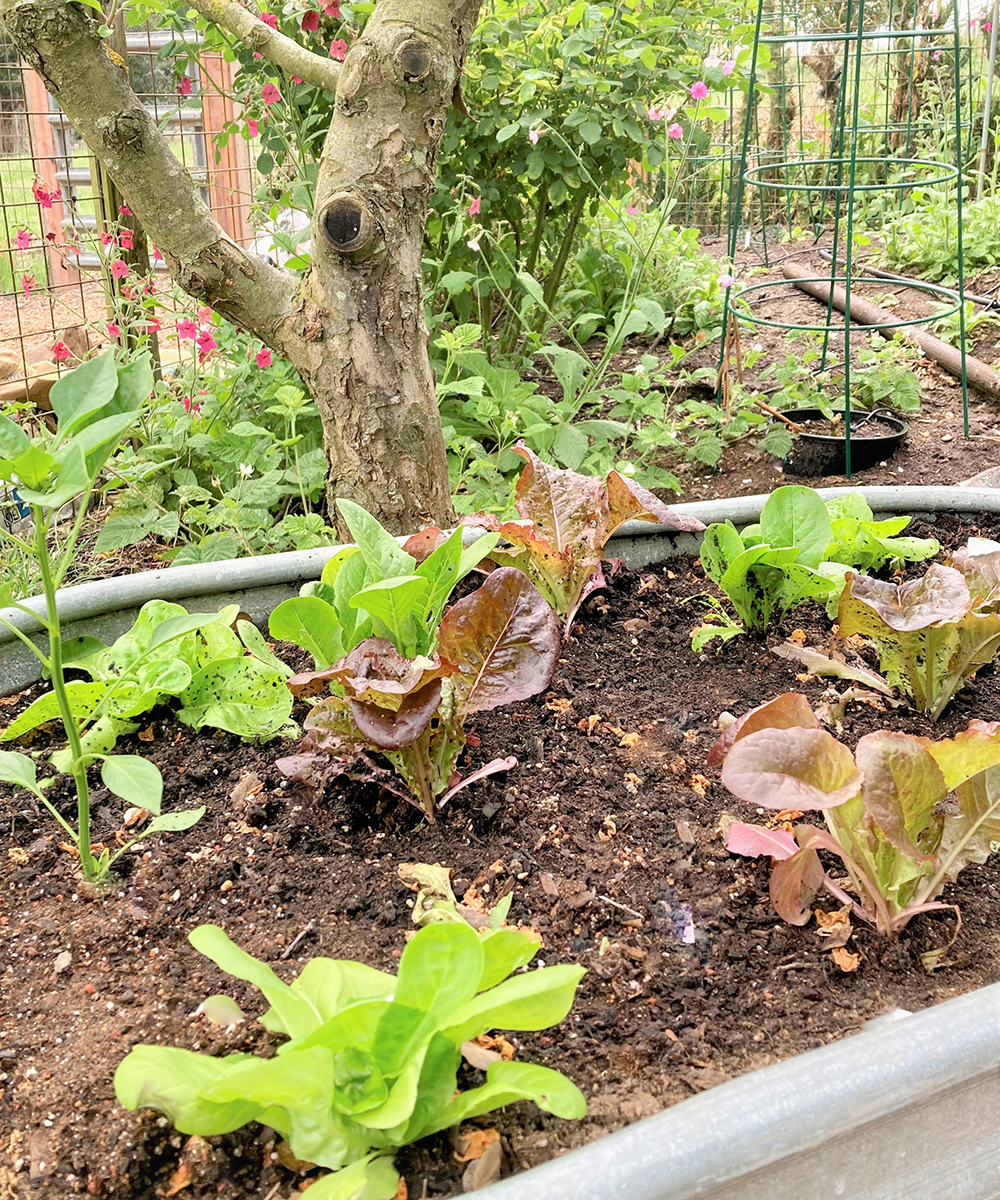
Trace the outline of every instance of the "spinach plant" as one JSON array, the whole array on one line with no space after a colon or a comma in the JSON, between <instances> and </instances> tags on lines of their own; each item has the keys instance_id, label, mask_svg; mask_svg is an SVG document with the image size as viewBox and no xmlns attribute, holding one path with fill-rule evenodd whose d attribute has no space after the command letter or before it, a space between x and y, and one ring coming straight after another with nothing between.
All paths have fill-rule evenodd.
<instances>
[{"instance_id":1,"label":"spinach plant","mask_svg":"<svg viewBox=\"0 0 1000 1200\"><path fill-rule=\"evenodd\" d=\"M840 591L846 567L824 562L833 534L829 514L819 495L809 487L792 486L775 489L764 505L759 525L748 526L741 535L731 522L711 524L706 531L699 554L706 574L726 593L747 629L765 630L773 621L811 597L825 601Z\"/></svg>"},{"instance_id":2,"label":"spinach plant","mask_svg":"<svg viewBox=\"0 0 1000 1200\"><path fill-rule=\"evenodd\" d=\"M585 598L606 583L601 566L605 544L617 528L629 518L655 522L673 530L698 531L704 528L701 522L666 506L648 491L612 470L605 480L554 468L541 460L522 441L514 449L527 463L516 486L516 508L520 519L504 521L484 512L466 519L468 523L498 532L507 544L492 551L493 561L513 566L525 572L564 621L567 635L577 610Z\"/></svg>"},{"instance_id":3,"label":"spinach plant","mask_svg":"<svg viewBox=\"0 0 1000 1200\"><path fill-rule=\"evenodd\" d=\"M899 932L917 913L952 907L937 900L944 886L970 862L984 862L1000 836L1000 723L971 722L967 730L941 742L884 729L861 737L854 754L820 726L804 695L790 692L752 711L725 731L709 757L712 764L722 760L722 782L737 797L766 810L822 811L826 829L801 822L792 831L735 823L729 827L727 845L732 852L752 857L768 854L774 860L770 881L771 900L777 913L793 926L807 923L813 898L822 887L885 935ZM817 853L822 849L838 856L851 883L836 882L826 871ZM950 792L954 794L953 811L940 811Z\"/></svg>"},{"instance_id":4,"label":"spinach plant","mask_svg":"<svg viewBox=\"0 0 1000 1200\"><path fill-rule=\"evenodd\" d=\"M456 1079L464 1044L492 1029L542 1030L562 1020L570 1009L583 969L565 964L507 977L532 959L539 943L514 929L490 928L481 936L461 920L429 924L418 930L404 948L395 977L351 960L313 958L290 985L282 981L269 966L239 949L217 925L201 925L189 935L193 945L228 973L259 988L271 1006L260 1019L266 1030L288 1037L271 1059L236 1053L219 1058L173 1047L138 1045L127 1055L114 1074L117 1100L129 1110L150 1106L165 1114L180 1133L212 1137L260 1120L287 1139L295 1157L331 1170L311 1186L318 1200L388 1200L396 1196L399 1178L391 1159L397 1148L520 1099L531 1099L544 1110L569 1119L584 1116L585 1100L578 1088L559 1072L532 1064L498 1061L489 1065L483 1085L458 1092Z\"/></svg>"},{"instance_id":5,"label":"spinach plant","mask_svg":"<svg viewBox=\"0 0 1000 1200\"><path fill-rule=\"evenodd\" d=\"M955 555L956 567L933 563L922 578L898 585L851 573L839 604L839 631L843 639L858 633L872 639L878 648L881 669L891 683L913 700L916 708L936 720L957 691L978 668L992 661L1000 650L1000 613L995 595L991 597L986 580L982 576L984 556Z\"/></svg>"},{"instance_id":6,"label":"spinach plant","mask_svg":"<svg viewBox=\"0 0 1000 1200\"><path fill-rule=\"evenodd\" d=\"M35 655L52 682L47 719L60 718L69 744L59 767L73 777L77 801L77 821L75 829L45 794L53 779L38 779L35 762L27 754L0 751L0 780L31 792L50 811L77 849L84 878L89 884L103 880L118 857L137 841L156 832L187 829L201 817L205 808L161 815L162 779L156 766L141 756L109 754L112 745L83 744L80 721L93 710L78 699L79 685L66 682L67 651L62 638L56 595L74 558L89 502L104 464L139 415L140 408L152 389L153 379L147 355L120 366L111 352L87 361L55 382L49 395L58 426L52 432L42 423L34 439L8 417L0 417L0 480L16 487L20 500L30 508L33 531L31 541L0 528L0 540L36 558L45 600L44 616L12 602L8 587L0 601L38 620L48 637L47 653L2 615L0 621ZM116 797L153 813L155 819L113 857L106 847L95 857L91 840L88 767L100 761L102 782ZM59 512L75 501L77 510L60 547L54 549ZM183 630L176 624L160 631L163 641L178 636Z\"/></svg>"},{"instance_id":7,"label":"spinach plant","mask_svg":"<svg viewBox=\"0 0 1000 1200\"><path fill-rule=\"evenodd\" d=\"M292 678L288 687L300 694L311 694L318 682L329 681L343 692L318 703L304 722L305 735L299 754L278 761L278 767L290 777L314 786L339 773L376 780L421 807L432 823L436 804L440 807L461 787L496 771L517 765L515 757L496 759L461 781L455 767L465 743L464 720L471 714L530 697L547 687L558 659L559 631L555 614L525 574L511 568L494 570L480 589L451 606L437 629L437 650L432 656L405 657L387 640L370 636L332 667ZM369 759L373 752L389 762L406 787L401 791L388 770Z\"/></svg>"},{"instance_id":8,"label":"spinach plant","mask_svg":"<svg viewBox=\"0 0 1000 1200\"><path fill-rule=\"evenodd\" d=\"M343 548L326 564L319 583L306 584L301 595L281 603L270 616L269 629L273 637L299 645L313 655L317 669L327 668L372 635L389 641L402 656L409 658L433 652L443 609L455 586L491 552L500 535L486 534L464 549L461 528L446 536L436 527L415 535L402 545L362 507L344 499L336 503L357 544Z\"/></svg>"}]
</instances>

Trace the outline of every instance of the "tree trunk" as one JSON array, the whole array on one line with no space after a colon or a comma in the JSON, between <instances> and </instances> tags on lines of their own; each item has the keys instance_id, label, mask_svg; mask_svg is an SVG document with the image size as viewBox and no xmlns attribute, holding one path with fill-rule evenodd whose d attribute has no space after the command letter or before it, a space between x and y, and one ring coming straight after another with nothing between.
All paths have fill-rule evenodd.
<instances>
[{"instance_id":1,"label":"tree trunk","mask_svg":"<svg viewBox=\"0 0 1000 1200\"><path fill-rule=\"evenodd\" d=\"M163 254L177 283L200 303L207 303L285 356L297 370L320 410L329 465L328 501L340 496L356 500L396 532L409 532L428 522L444 524L452 517L446 458L427 350L422 294L421 251L437 153L479 8L479 0L380 0L338 76L336 104L318 175L310 270L302 279L271 266L237 246L219 226L96 33L96 22L79 6L60 0L0 0L12 38L98 158L105 164L144 229ZM332 65L283 38L274 55L306 72L322 85L328 82ZM246 24L247 11L224 0L204 0L193 5L223 25ZM259 22L264 53L271 31Z\"/></svg>"}]
</instances>

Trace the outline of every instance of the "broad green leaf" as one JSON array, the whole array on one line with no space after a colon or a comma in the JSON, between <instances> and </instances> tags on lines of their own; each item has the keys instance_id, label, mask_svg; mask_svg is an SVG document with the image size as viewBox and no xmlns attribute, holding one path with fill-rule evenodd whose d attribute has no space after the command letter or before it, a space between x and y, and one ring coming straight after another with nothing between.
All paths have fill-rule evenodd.
<instances>
[{"instance_id":1,"label":"broad green leaf","mask_svg":"<svg viewBox=\"0 0 1000 1200\"><path fill-rule=\"evenodd\" d=\"M49 692L36 699L0 734L0 741L11 740L47 722L60 717L59 703L55 692ZM89 720L98 708L110 685L104 682L71 681L65 688L73 715L80 724Z\"/></svg>"},{"instance_id":2,"label":"broad green leaf","mask_svg":"<svg viewBox=\"0 0 1000 1200\"><path fill-rule=\"evenodd\" d=\"M152 627L147 648L151 650L186 634L203 629L208 626L221 621L228 625L223 616L228 615L229 608L222 613L181 613L155 623Z\"/></svg>"},{"instance_id":3,"label":"broad green leaf","mask_svg":"<svg viewBox=\"0 0 1000 1200\"><path fill-rule=\"evenodd\" d=\"M729 566L744 552L745 546L741 536L730 522L710 524L705 532L699 552L703 568L710 579L720 585Z\"/></svg>"},{"instance_id":4,"label":"broad green leaf","mask_svg":"<svg viewBox=\"0 0 1000 1200\"><path fill-rule=\"evenodd\" d=\"M308 998L324 1022L335 1016L347 1007L369 999L384 1000L392 996L396 986L396 977L350 960L336 960L324 957L315 957L308 962L291 987Z\"/></svg>"},{"instance_id":5,"label":"broad green leaf","mask_svg":"<svg viewBox=\"0 0 1000 1200\"><path fill-rule=\"evenodd\" d=\"M315 1191L315 1200L392 1200L398 1194L399 1174L392 1164L392 1157L370 1155L336 1172L321 1177L311 1184L310 1190Z\"/></svg>"},{"instance_id":6,"label":"broad green leaf","mask_svg":"<svg viewBox=\"0 0 1000 1200\"><path fill-rule=\"evenodd\" d=\"M75 444L71 444L59 465L53 488L44 492L23 486L18 489L21 499L27 504L44 508L58 509L85 491L91 482L91 477L81 448Z\"/></svg>"},{"instance_id":7,"label":"broad green leaf","mask_svg":"<svg viewBox=\"0 0 1000 1200\"><path fill-rule=\"evenodd\" d=\"M307 1036L322 1023L319 1013L307 997L296 992L279 978L270 967L254 958L236 945L220 927L209 923L198 927L189 934L189 940L196 949L214 962L225 972L253 984L264 994L272 1009L269 1029L296 1038Z\"/></svg>"},{"instance_id":8,"label":"broad green leaf","mask_svg":"<svg viewBox=\"0 0 1000 1200\"><path fill-rule=\"evenodd\" d=\"M481 939L484 955L484 969L477 988L479 993L500 983L516 970L530 962L539 949L539 941L513 928L498 928Z\"/></svg>"},{"instance_id":9,"label":"broad green leaf","mask_svg":"<svg viewBox=\"0 0 1000 1200\"><path fill-rule=\"evenodd\" d=\"M273 610L269 618L268 626L271 636L277 640L289 642L299 646L312 655L317 669L324 669L344 656L346 649L343 641L341 625L334 607L315 596L297 596L284 601Z\"/></svg>"},{"instance_id":10,"label":"broad green leaf","mask_svg":"<svg viewBox=\"0 0 1000 1200\"><path fill-rule=\"evenodd\" d=\"M149 352L144 352L117 366L117 388L113 399L106 409L110 413L137 413L147 401L154 389L155 384Z\"/></svg>"},{"instance_id":11,"label":"broad green leaf","mask_svg":"<svg viewBox=\"0 0 1000 1200\"><path fill-rule=\"evenodd\" d=\"M430 636L424 621L431 584L428 580L418 575L411 574L374 582L361 589L349 602L352 607L364 610L372 617L376 632L381 636L387 636L399 652L408 658L429 651Z\"/></svg>"},{"instance_id":12,"label":"broad green leaf","mask_svg":"<svg viewBox=\"0 0 1000 1200\"><path fill-rule=\"evenodd\" d=\"M159 815L162 799L163 783L161 773L154 763L139 756L106 756L102 765L102 781L109 790L127 803Z\"/></svg>"},{"instance_id":13,"label":"broad green leaf","mask_svg":"<svg viewBox=\"0 0 1000 1200\"><path fill-rule=\"evenodd\" d=\"M949 790L942 772L929 750L917 738L903 733L882 730L863 736L858 742L855 753L856 763L864 778L861 795L866 808L890 842L912 858L923 858L917 846L918 840L926 831L937 804L946 798Z\"/></svg>"},{"instance_id":14,"label":"broad green leaf","mask_svg":"<svg viewBox=\"0 0 1000 1200\"><path fill-rule=\"evenodd\" d=\"M200 1090L216 1082L237 1064L251 1057L239 1054L216 1058L181 1049L138 1044L122 1061L115 1072L114 1087L118 1101L125 1109L134 1110L144 1107L152 1107L164 1113L180 1133L208 1137L230 1132L261 1116L261 1106L242 1098L219 1104L201 1098Z\"/></svg>"},{"instance_id":15,"label":"broad green leaf","mask_svg":"<svg viewBox=\"0 0 1000 1200\"><path fill-rule=\"evenodd\" d=\"M19 493L25 487L32 489L40 489L48 481L55 467L55 459L33 442L24 452L10 462L10 467L18 479Z\"/></svg>"},{"instance_id":16,"label":"broad green leaf","mask_svg":"<svg viewBox=\"0 0 1000 1200\"><path fill-rule=\"evenodd\" d=\"M294 673L293 669L279 659L269 647L260 631L250 620L239 620L237 624L238 633L245 647L252 655L277 671L286 678L290 678Z\"/></svg>"},{"instance_id":17,"label":"broad green leaf","mask_svg":"<svg viewBox=\"0 0 1000 1200\"><path fill-rule=\"evenodd\" d=\"M181 695L182 708L178 712L178 719L198 729L208 726L223 729L242 737L271 737L287 726L294 700L281 674L261 661L249 656L210 662L195 674L190 685Z\"/></svg>"},{"instance_id":18,"label":"broad green leaf","mask_svg":"<svg viewBox=\"0 0 1000 1200\"><path fill-rule=\"evenodd\" d=\"M0 459L15 459L29 449L31 442L29 435L17 424L6 416L0 416Z\"/></svg>"},{"instance_id":19,"label":"broad green leaf","mask_svg":"<svg viewBox=\"0 0 1000 1200\"><path fill-rule=\"evenodd\" d=\"M40 789L38 785L35 764L28 756L16 752L0 751L0 781L26 789L36 795L40 795Z\"/></svg>"},{"instance_id":20,"label":"broad green leaf","mask_svg":"<svg viewBox=\"0 0 1000 1200\"><path fill-rule=\"evenodd\" d=\"M206 811L205 805L195 809L179 811L158 815L143 831L143 837L160 832L181 832L193 826L203 817Z\"/></svg>"},{"instance_id":21,"label":"broad green leaf","mask_svg":"<svg viewBox=\"0 0 1000 1200\"><path fill-rule=\"evenodd\" d=\"M832 539L832 531L826 506L814 489L802 486L779 487L769 496L762 509L760 522L762 539L772 547L795 547L798 551L798 561L814 569L823 558L827 547Z\"/></svg>"},{"instance_id":22,"label":"broad green leaf","mask_svg":"<svg viewBox=\"0 0 1000 1200\"><path fill-rule=\"evenodd\" d=\"M381 1106L369 1112L354 1114L353 1119L367 1129L389 1130L408 1122L413 1112L417 1098L420 1075L428 1047L427 1043L413 1049L389 1091L388 1099Z\"/></svg>"},{"instance_id":23,"label":"broad green leaf","mask_svg":"<svg viewBox=\"0 0 1000 1200\"><path fill-rule=\"evenodd\" d=\"M586 1101L577 1086L559 1072L536 1065L511 1062L495 1062L487 1069L487 1084L460 1094L431 1125L422 1131L421 1137L445 1129L513 1102L523 1099L531 1100L542 1109L565 1119L579 1119L586 1114Z\"/></svg>"},{"instance_id":24,"label":"broad green leaf","mask_svg":"<svg viewBox=\"0 0 1000 1200\"><path fill-rule=\"evenodd\" d=\"M491 1029L536 1030L546 1028L561 1021L569 1011L578 985L585 972L583 967L565 965L547 967L517 975L486 991L481 992L455 1012L451 1022L440 1031L457 1046Z\"/></svg>"},{"instance_id":25,"label":"broad green leaf","mask_svg":"<svg viewBox=\"0 0 1000 1200\"><path fill-rule=\"evenodd\" d=\"M376 580L409 575L414 570L414 560L401 547L398 541L382 527L378 521L362 507L347 499L338 499L337 506L368 567L371 579Z\"/></svg>"},{"instance_id":26,"label":"broad green leaf","mask_svg":"<svg viewBox=\"0 0 1000 1200\"><path fill-rule=\"evenodd\" d=\"M59 378L52 386L49 397L53 410L57 417L59 439L63 440L111 402L118 388L118 376L113 351L108 351L100 356L87 360L73 370Z\"/></svg>"}]
</instances>

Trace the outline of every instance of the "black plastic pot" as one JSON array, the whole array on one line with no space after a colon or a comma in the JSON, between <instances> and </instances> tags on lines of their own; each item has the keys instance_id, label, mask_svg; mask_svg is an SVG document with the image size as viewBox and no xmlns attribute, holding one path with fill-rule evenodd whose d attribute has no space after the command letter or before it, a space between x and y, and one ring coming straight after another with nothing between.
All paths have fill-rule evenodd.
<instances>
[{"instance_id":1,"label":"black plastic pot","mask_svg":"<svg viewBox=\"0 0 1000 1200\"><path fill-rule=\"evenodd\" d=\"M851 416L851 473L868 469L884 461L894 453L906 436L908 428L907 423L885 409L877 409L870 412L853 410ZM806 477L844 473L846 469L846 438L842 436L803 433L797 435L791 451L785 461L786 473ZM797 423L826 419L826 414L815 407L786 411L788 419ZM865 423L873 418L893 427L894 433L866 438L863 433ZM844 416L844 409L834 409L834 413Z\"/></svg>"}]
</instances>

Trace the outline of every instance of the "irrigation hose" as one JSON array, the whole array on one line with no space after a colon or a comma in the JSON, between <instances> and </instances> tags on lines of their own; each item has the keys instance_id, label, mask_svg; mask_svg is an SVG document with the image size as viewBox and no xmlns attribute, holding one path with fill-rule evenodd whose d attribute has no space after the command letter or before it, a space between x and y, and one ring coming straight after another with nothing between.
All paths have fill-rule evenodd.
<instances>
[{"instance_id":1,"label":"irrigation hose","mask_svg":"<svg viewBox=\"0 0 1000 1200\"><path fill-rule=\"evenodd\" d=\"M895 282L906 285L918 285L923 282L910 277L880 270L869 265L867 258L858 260L858 264L864 266L864 273L889 282ZM1000 300L999 296L987 297L980 296L964 291L961 298L987 308L1000 308ZM819 255L826 261L832 263L833 258L832 252L825 248L819 248Z\"/></svg>"}]
</instances>

